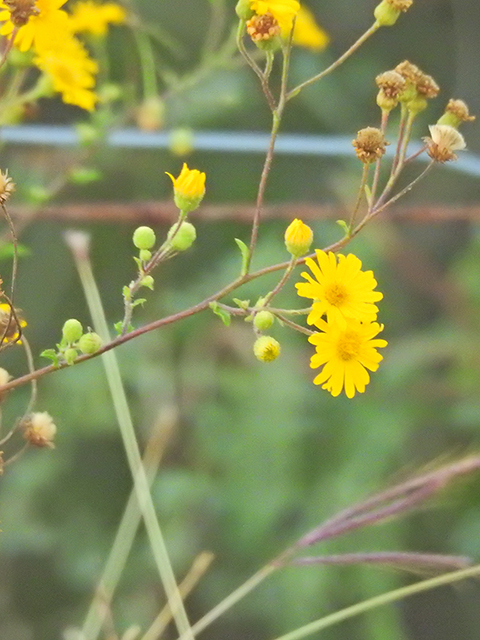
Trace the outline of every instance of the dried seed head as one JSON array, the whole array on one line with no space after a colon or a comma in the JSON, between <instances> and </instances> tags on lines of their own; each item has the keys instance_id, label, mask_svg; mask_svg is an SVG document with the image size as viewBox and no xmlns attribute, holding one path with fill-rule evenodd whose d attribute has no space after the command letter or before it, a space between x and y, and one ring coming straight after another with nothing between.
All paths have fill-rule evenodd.
<instances>
[{"instance_id":1,"label":"dried seed head","mask_svg":"<svg viewBox=\"0 0 480 640\"><path fill-rule=\"evenodd\" d=\"M420 73L417 79L416 86L418 93L422 96L426 98L435 98L438 94L440 90L439 86L435 81L432 76L426 74Z\"/></svg>"},{"instance_id":2,"label":"dried seed head","mask_svg":"<svg viewBox=\"0 0 480 640\"><path fill-rule=\"evenodd\" d=\"M353 146L355 147L357 156L363 163L368 164L373 162L382 157L388 144L383 133L380 129L372 127L367 127L358 131L357 136L352 142Z\"/></svg>"},{"instance_id":3,"label":"dried seed head","mask_svg":"<svg viewBox=\"0 0 480 640\"><path fill-rule=\"evenodd\" d=\"M10 17L11 21L15 27L19 28L27 24L31 16L37 16L40 12L36 5L36 0L4 0L3 4L5 5L10 12Z\"/></svg>"},{"instance_id":4,"label":"dried seed head","mask_svg":"<svg viewBox=\"0 0 480 640\"><path fill-rule=\"evenodd\" d=\"M413 0L387 0L388 4L390 4L393 9L397 11L404 12L405 12L410 8L413 3Z\"/></svg>"},{"instance_id":5,"label":"dried seed head","mask_svg":"<svg viewBox=\"0 0 480 640\"><path fill-rule=\"evenodd\" d=\"M261 15L256 15L246 22L247 31L253 42L258 43L271 41L277 38L282 33L278 22L270 12L266 13Z\"/></svg>"},{"instance_id":6,"label":"dried seed head","mask_svg":"<svg viewBox=\"0 0 480 640\"><path fill-rule=\"evenodd\" d=\"M457 99L450 99L445 109L444 113L436 124L447 125L447 124L456 128L463 122L466 122L475 120L475 116L471 116L467 105L464 101Z\"/></svg>"},{"instance_id":7,"label":"dried seed head","mask_svg":"<svg viewBox=\"0 0 480 640\"><path fill-rule=\"evenodd\" d=\"M386 97L391 98L397 98L404 90L406 86L406 80L401 74L394 70L390 70L378 75L375 79L376 84L383 92Z\"/></svg>"},{"instance_id":8,"label":"dried seed head","mask_svg":"<svg viewBox=\"0 0 480 640\"><path fill-rule=\"evenodd\" d=\"M442 163L458 159L454 152L465 149L466 145L464 138L455 128L449 125L436 124L429 126L431 137L423 138L427 146L427 153L434 161Z\"/></svg>"},{"instance_id":9,"label":"dried seed head","mask_svg":"<svg viewBox=\"0 0 480 640\"><path fill-rule=\"evenodd\" d=\"M402 76L406 80L412 83L412 84L416 84L417 79L423 72L415 65L406 60L397 65L394 70Z\"/></svg>"},{"instance_id":10,"label":"dried seed head","mask_svg":"<svg viewBox=\"0 0 480 640\"><path fill-rule=\"evenodd\" d=\"M30 444L37 447L54 447L53 441L56 434L57 428L48 412L36 412L31 414L22 422L21 426L24 430L23 435L24 439Z\"/></svg>"},{"instance_id":11,"label":"dried seed head","mask_svg":"<svg viewBox=\"0 0 480 640\"><path fill-rule=\"evenodd\" d=\"M0 204L5 204L9 198L11 194L15 191L15 185L10 177L8 177L8 170L3 173L0 169Z\"/></svg>"}]
</instances>

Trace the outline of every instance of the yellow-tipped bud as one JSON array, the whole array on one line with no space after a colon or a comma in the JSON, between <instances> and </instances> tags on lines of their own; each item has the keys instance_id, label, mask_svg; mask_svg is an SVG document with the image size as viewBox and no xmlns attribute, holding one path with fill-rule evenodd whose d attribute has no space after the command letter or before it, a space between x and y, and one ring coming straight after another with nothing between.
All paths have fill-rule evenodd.
<instances>
[{"instance_id":1,"label":"yellow-tipped bud","mask_svg":"<svg viewBox=\"0 0 480 640\"><path fill-rule=\"evenodd\" d=\"M190 212L197 208L204 197L205 191L205 184L206 174L195 169L190 170L185 162L178 178L174 178L170 173L166 172L173 182L174 190L174 200L177 207L185 214Z\"/></svg>"},{"instance_id":2,"label":"yellow-tipped bud","mask_svg":"<svg viewBox=\"0 0 480 640\"><path fill-rule=\"evenodd\" d=\"M281 349L279 342L270 336L260 336L255 342L253 348L254 354L257 359L263 362L270 362L276 359L280 355Z\"/></svg>"},{"instance_id":3,"label":"yellow-tipped bud","mask_svg":"<svg viewBox=\"0 0 480 640\"><path fill-rule=\"evenodd\" d=\"M298 258L306 254L309 250L313 241L313 232L311 228L298 219L295 219L287 228L285 234L285 245L288 251L293 257Z\"/></svg>"}]
</instances>

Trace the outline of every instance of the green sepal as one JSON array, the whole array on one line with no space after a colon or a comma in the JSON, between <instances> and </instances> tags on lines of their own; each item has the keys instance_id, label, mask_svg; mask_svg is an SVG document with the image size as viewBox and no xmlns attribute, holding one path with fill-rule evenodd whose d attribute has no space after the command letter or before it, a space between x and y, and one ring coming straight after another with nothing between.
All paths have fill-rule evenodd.
<instances>
[{"instance_id":1,"label":"green sepal","mask_svg":"<svg viewBox=\"0 0 480 640\"><path fill-rule=\"evenodd\" d=\"M240 250L242 257L241 277L247 274L250 257L250 251L248 247L241 239L235 238L235 241Z\"/></svg>"},{"instance_id":2,"label":"green sepal","mask_svg":"<svg viewBox=\"0 0 480 640\"><path fill-rule=\"evenodd\" d=\"M209 306L215 315L217 315L222 321L225 326L229 326L231 322L231 314L220 307L216 301L214 301L209 303Z\"/></svg>"},{"instance_id":3,"label":"green sepal","mask_svg":"<svg viewBox=\"0 0 480 640\"><path fill-rule=\"evenodd\" d=\"M249 308L250 304L250 300L242 300L237 298L233 298L233 302L241 309L246 310Z\"/></svg>"},{"instance_id":4,"label":"green sepal","mask_svg":"<svg viewBox=\"0 0 480 640\"><path fill-rule=\"evenodd\" d=\"M43 351L42 351L40 355L41 357L45 357L53 362L54 367L58 367L59 365L59 361L57 352L53 349L47 349Z\"/></svg>"},{"instance_id":5,"label":"green sepal","mask_svg":"<svg viewBox=\"0 0 480 640\"><path fill-rule=\"evenodd\" d=\"M121 335L123 327L123 321L119 321L113 324L115 331L118 335ZM133 330L134 328L132 324L129 324L127 330L127 332L129 332Z\"/></svg>"}]
</instances>

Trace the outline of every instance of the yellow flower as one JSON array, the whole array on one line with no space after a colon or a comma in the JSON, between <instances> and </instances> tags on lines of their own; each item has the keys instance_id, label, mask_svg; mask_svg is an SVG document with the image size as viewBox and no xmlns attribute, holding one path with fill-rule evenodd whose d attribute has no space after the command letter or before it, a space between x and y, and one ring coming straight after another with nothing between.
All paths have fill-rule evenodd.
<instances>
[{"instance_id":1,"label":"yellow flower","mask_svg":"<svg viewBox=\"0 0 480 640\"><path fill-rule=\"evenodd\" d=\"M373 290L377 284L372 271L361 272L362 262L352 254L345 256L341 255L337 256L333 253L316 250L317 264L313 259L307 258L305 263L313 273L314 279L307 271L300 274L309 282L296 284L297 292L300 296L314 299L313 307L306 321L310 324L317 324L325 313L329 322L340 322L345 318L353 318L363 322L370 322L376 319L378 309L374 302L383 299L383 294Z\"/></svg>"},{"instance_id":2,"label":"yellow flower","mask_svg":"<svg viewBox=\"0 0 480 640\"><path fill-rule=\"evenodd\" d=\"M107 32L108 24L121 24L125 22L127 13L124 8L113 2L109 2L102 4L88 0L84 0L77 3L73 6L70 21L70 26L74 33L83 32L88 32L96 36L104 36Z\"/></svg>"},{"instance_id":3,"label":"yellow flower","mask_svg":"<svg viewBox=\"0 0 480 640\"><path fill-rule=\"evenodd\" d=\"M173 182L174 190L174 199L177 206L184 214L192 211L198 207L205 194L205 184L206 174L196 169L190 170L185 162L178 178L174 178L170 173L166 172Z\"/></svg>"},{"instance_id":4,"label":"yellow flower","mask_svg":"<svg viewBox=\"0 0 480 640\"><path fill-rule=\"evenodd\" d=\"M365 324L353 319L348 319L345 324L329 323L319 319L317 325L321 332L316 333L307 339L316 346L316 353L312 356L310 365L312 369L324 365L322 371L314 378L314 384L320 385L335 397L339 395L344 388L347 398L353 398L356 391L363 393L370 379L367 369L374 371L378 370L379 363L383 358L376 349L385 347L388 343L382 339L374 339L379 332L383 330L383 325L373 322Z\"/></svg>"},{"instance_id":5,"label":"yellow flower","mask_svg":"<svg viewBox=\"0 0 480 640\"><path fill-rule=\"evenodd\" d=\"M306 254L309 250L313 240L313 234L312 229L305 224L300 219L295 219L288 227L285 233L285 244L288 252L293 256L297 258Z\"/></svg>"},{"instance_id":6,"label":"yellow flower","mask_svg":"<svg viewBox=\"0 0 480 640\"><path fill-rule=\"evenodd\" d=\"M273 16L280 26L281 32L284 37L288 36L292 28L294 16L298 14L300 7L298 0L251 0L250 7L257 15L262 15L269 13Z\"/></svg>"},{"instance_id":7,"label":"yellow flower","mask_svg":"<svg viewBox=\"0 0 480 640\"><path fill-rule=\"evenodd\" d=\"M52 48L57 40L62 38L64 33L68 30L68 14L59 8L65 4L66 0L36 0L35 7L35 11L31 13L26 24L20 27L14 41L15 46L24 52L28 50L33 46L38 53L47 49ZM0 2L0 22L6 22L0 29L0 35L10 35L15 28L19 26L12 21L12 12L4 2Z\"/></svg>"},{"instance_id":8,"label":"yellow flower","mask_svg":"<svg viewBox=\"0 0 480 640\"><path fill-rule=\"evenodd\" d=\"M21 344L21 340L19 340L21 330L28 324L23 318L19 310L15 309L15 317L11 312L11 306L7 303L0 303L0 338L1 344L12 342L16 342L17 344Z\"/></svg>"},{"instance_id":9,"label":"yellow flower","mask_svg":"<svg viewBox=\"0 0 480 640\"><path fill-rule=\"evenodd\" d=\"M54 90L62 94L62 100L66 103L75 105L87 110L93 110L98 99L93 89L95 85L95 75L98 71L98 64L90 58L87 51L79 41L67 32L62 45L52 49L39 52L33 61L50 79Z\"/></svg>"},{"instance_id":10,"label":"yellow flower","mask_svg":"<svg viewBox=\"0 0 480 640\"><path fill-rule=\"evenodd\" d=\"M329 44L329 36L316 22L313 13L305 7L301 6L296 18L293 40L293 44L311 49L314 51L321 51Z\"/></svg>"}]
</instances>

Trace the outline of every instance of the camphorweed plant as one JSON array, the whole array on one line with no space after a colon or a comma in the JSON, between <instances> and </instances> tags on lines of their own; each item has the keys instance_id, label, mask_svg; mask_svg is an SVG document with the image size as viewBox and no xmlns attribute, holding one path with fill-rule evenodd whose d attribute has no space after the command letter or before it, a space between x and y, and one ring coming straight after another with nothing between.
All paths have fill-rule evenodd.
<instances>
[{"instance_id":1,"label":"camphorweed plant","mask_svg":"<svg viewBox=\"0 0 480 640\"><path fill-rule=\"evenodd\" d=\"M462 99L450 99L440 120L431 125L420 149L409 154L413 122L440 90L434 79L408 60L377 76L379 123L359 130L352 143L362 169L357 198L347 219L338 221L339 238L332 245L316 248L312 229L296 217L286 228L283 240L289 260L252 270L262 219L265 191L275 153L275 144L287 106L306 88L322 80L350 58L380 28L393 26L413 0L384 0L375 8L372 26L331 65L293 87L288 73L296 45L320 51L329 40L308 10L296 0L239 0L235 28L225 36L225 26L233 18L222 1L212 1L212 27L202 59L193 73L177 78L162 64L157 70L152 34L132 12L114 3L97 5L87 0L66 6L62 0L4 0L0 17L4 39L1 63L4 83L0 105L0 120L3 124L20 122L31 104L59 92L64 102L92 113L90 122L78 128L83 164L107 130L123 120L112 106L121 100L130 108L129 96L108 81L104 39L110 24L124 24L132 29L142 72L139 108L130 109L139 127L147 131L162 127L165 96L198 82L209 68L248 65L258 78L272 119L270 142L259 181L254 217L249 240L235 239L239 252L239 274L234 280L189 308L135 328L135 308L148 302L148 290L153 290L159 267L172 258L181 259L197 238L191 215L200 207L209 181L204 171L184 165L178 176L170 175L178 217L161 242L151 227L140 225L134 232L136 275L123 289L124 317L106 321L90 262L88 236L79 232L68 232L66 241L72 251L92 317L93 329L86 328L75 318L65 318L58 344L41 352L52 364L36 369L36 358L25 337L27 321L16 305L15 291L18 266L17 231L6 206L15 186L6 169L0 173L0 201L13 247L12 275L8 293L2 289L0 311L1 351L19 344L25 351L29 372L13 380L5 368L0 370L0 396L3 403L14 389L30 383L32 396L24 412L0 438L2 472L30 447L53 448L57 426L47 411L37 411L37 382L48 374L82 364L101 355L135 486L95 597L82 629L70 629L65 637L86 640L117 637L110 611L116 587L142 517L168 603L148 629L129 628L122 640L161 638L173 619L180 640L191 640L272 574L286 566L364 563L438 572L442 575L365 601L292 631L277 640L297 640L357 614L418 592L480 574L467 558L437 554L395 551L305 555L310 546L410 511L440 491L454 479L474 471L480 466L480 456L473 455L413 477L334 515L298 540L192 625L184 599L208 568L211 558L207 553L198 557L184 581L178 585L149 489L160 457L146 453L143 462L113 349L145 334L210 309L227 326L239 318L252 325L252 356L267 364L281 355L281 342L271 335L275 326L304 334L315 349L309 366L320 370L312 381L335 397L343 393L349 398L366 391L371 372L377 372L386 343L378 316L382 296L372 271L364 270L360 258L344 250L365 227L419 183L436 164L453 161L466 144L458 126L473 119ZM41 203L57 194L66 182L97 179L77 162L38 199ZM310 300L307 308L282 308L275 304L287 281L295 276L298 296ZM397 187L406 166L425 153L431 160L406 186ZM256 282L257 302L234 297L241 285ZM278 274L277 284L270 290L262 289L262 276ZM392 145L393 154L385 156L387 145ZM307 324L297 322L303 315Z\"/></svg>"}]
</instances>

